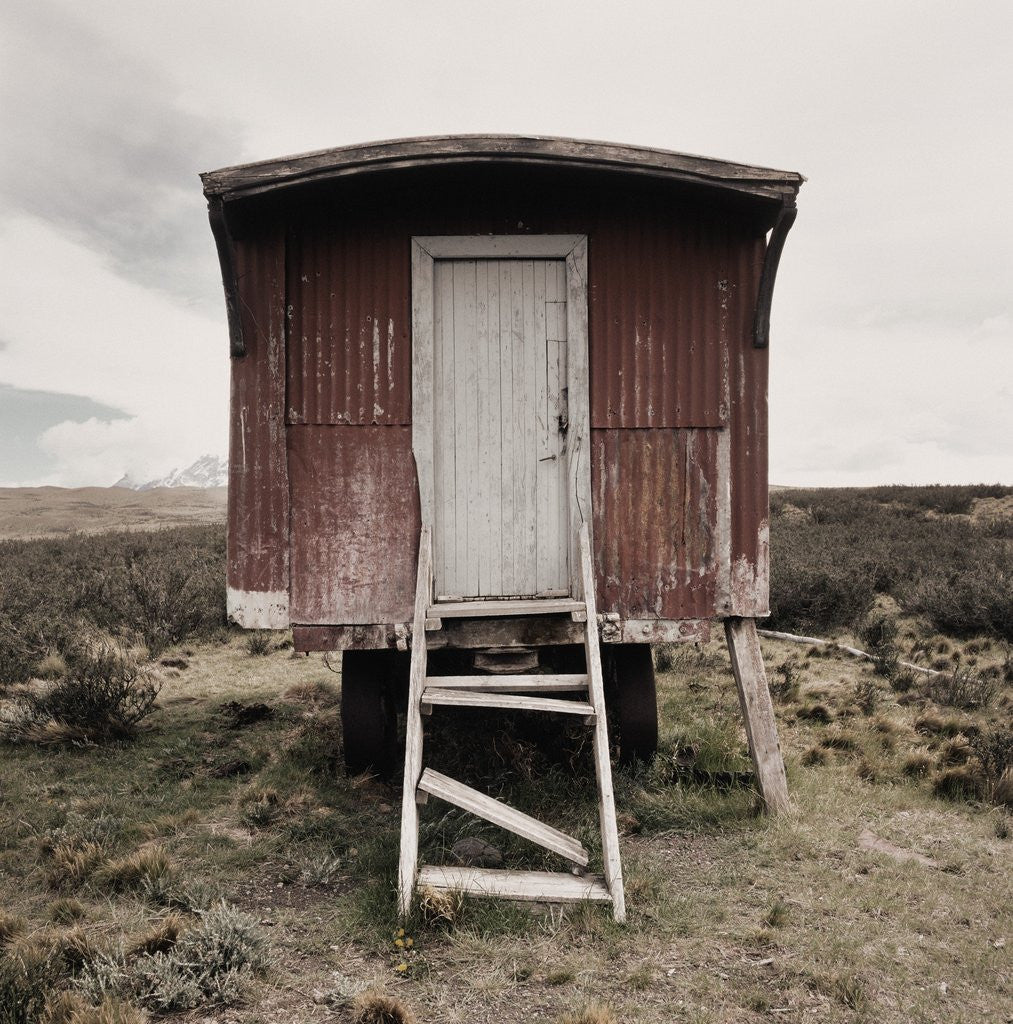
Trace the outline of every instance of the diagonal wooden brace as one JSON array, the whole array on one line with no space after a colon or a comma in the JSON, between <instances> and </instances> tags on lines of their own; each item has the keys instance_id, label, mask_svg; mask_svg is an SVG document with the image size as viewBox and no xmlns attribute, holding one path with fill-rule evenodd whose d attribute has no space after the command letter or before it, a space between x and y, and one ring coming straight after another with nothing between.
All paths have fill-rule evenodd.
<instances>
[{"instance_id":1,"label":"diagonal wooden brace","mask_svg":"<svg viewBox=\"0 0 1013 1024\"><path fill-rule=\"evenodd\" d=\"M725 632L756 779L768 813L780 813L788 809L789 800L783 760L779 744L775 716L759 644L755 620L751 618L730 618L725 620Z\"/></svg>"}]
</instances>

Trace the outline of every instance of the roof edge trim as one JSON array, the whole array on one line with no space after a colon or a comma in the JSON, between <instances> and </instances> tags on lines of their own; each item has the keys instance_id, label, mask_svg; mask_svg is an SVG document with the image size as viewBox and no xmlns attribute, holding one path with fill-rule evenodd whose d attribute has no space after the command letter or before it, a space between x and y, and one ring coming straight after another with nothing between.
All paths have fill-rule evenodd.
<instances>
[{"instance_id":1,"label":"roof edge trim","mask_svg":"<svg viewBox=\"0 0 1013 1024\"><path fill-rule=\"evenodd\" d=\"M237 199L335 177L413 167L484 162L557 164L644 174L713 187L768 200L792 201L805 179L801 174L657 149L575 139L506 135L460 135L402 139L327 149L282 158L234 166L200 174L207 198Z\"/></svg>"}]
</instances>

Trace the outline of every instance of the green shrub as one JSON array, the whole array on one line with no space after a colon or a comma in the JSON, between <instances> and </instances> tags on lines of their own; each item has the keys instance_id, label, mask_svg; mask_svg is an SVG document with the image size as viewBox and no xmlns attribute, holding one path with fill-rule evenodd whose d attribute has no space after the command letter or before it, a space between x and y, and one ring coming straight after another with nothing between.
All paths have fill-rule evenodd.
<instances>
[{"instance_id":1,"label":"green shrub","mask_svg":"<svg viewBox=\"0 0 1013 1024\"><path fill-rule=\"evenodd\" d=\"M199 921L189 929L175 934L168 948L130 958L123 952L97 956L85 969L79 981L80 990L95 1003L109 997L126 998L158 1013L184 1011L207 1005L230 1005L241 999L251 979L265 971L269 961L267 942L251 918L223 902L203 913Z\"/></svg>"},{"instance_id":2,"label":"green shrub","mask_svg":"<svg viewBox=\"0 0 1013 1024\"><path fill-rule=\"evenodd\" d=\"M0 683L26 680L36 673L38 665L50 652L62 653L81 627L97 627L129 642L142 641L156 654L166 645L212 635L227 624L225 604L225 540L222 526L193 526L147 532L120 532L55 539L0 542Z\"/></svg>"},{"instance_id":3,"label":"green shrub","mask_svg":"<svg viewBox=\"0 0 1013 1024\"><path fill-rule=\"evenodd\" d=\"M999 686L995 679L989 676L976 674L970 670L955 670L927 677L923 690L925 696L939 704L969 710L979 710L991 706L999 695Z\"/></svg>"},{"instance_id":4,"label":"green shrub","mask_svg":"<svg viewBox=\"0 0 1013 1024\"><path fill-rule=\"evenodd\" d=\"M272 648L272 637L270 633L266 631L256 631L249 634L246 640L245 646L248 654L254 657L265 656L271 652Z\"/></svg>"},{"instance_id":5,"label":"green shrub","mask_svg":"<svg viewBox=\"0 0 1013 1024\"><path fill-rule=\"evenodd\" d=\"M980 633L1011 639L1013 628L1013 522L1008 519L977 523L953 513L969 511L976 498L1009 495L1013 488L985 485L971 487L879 488L776 491L771 497L771 627L804 633L844 629L857 625L872 607L877 594L891 595L906 612L923 614L936 629L962 636Z\"/></svg>"},{"instance_id":6,"label":"green shrub","mask_svg":"<svg viewBox=\"0 0 1013 1024\"><path fill-rule=\"evenodd\" d=\"M924 578L911 588L908 600L910 610L925 616L936 630L960 637L990 634L1013 642L1013 573L1008 565L978 562L940 578Z\"/></svg>"},{"instance_id":7,"label":"green shrub","mask_svg":"<svg viewBox=\"0 0 1013 1024\"><path fill-rule=\"evenodd\" d=\"M21 693L8 705L0 722L0 736L12 743L29 743L52 745L69 742L105 742L133 737L140 722L153 710L159 687L153 677L120 649L108 644L76 645L67 651L67 674L57 683Z\"/></svg>"}]
</instances>

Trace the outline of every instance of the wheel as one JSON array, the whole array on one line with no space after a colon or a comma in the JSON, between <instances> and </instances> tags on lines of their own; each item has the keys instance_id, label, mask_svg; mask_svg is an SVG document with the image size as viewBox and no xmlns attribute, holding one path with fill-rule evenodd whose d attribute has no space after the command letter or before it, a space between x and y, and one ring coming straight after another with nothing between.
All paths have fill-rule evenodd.
<instances>
[{"instance_id":1,"label":"wheel","mask_svg":"<svg viewBox=\"0 0 1013 1024\"><path fill-rule=\"evenodd\" d=\"M408 670L405 656L395 651L347 650L342 655L341 712L345 767L350 775L372 772L386 779L396 771L400 762L397 726L398 707L404 702L403 692Z\"/></svg>"},{"instance_id":2,"label":"wheel","mask_svg":"<svg viewBox=\"0 0 1013 1024\"><path fill-rule=\"evenodd\" d=\"M606 690L606 700L619 744L619 764L631 765L637 762L650 762L656 754L658 739L658 724L656 683L651 647L644 644L606 644L601 647Z\"/></svg>"}]
</instances>

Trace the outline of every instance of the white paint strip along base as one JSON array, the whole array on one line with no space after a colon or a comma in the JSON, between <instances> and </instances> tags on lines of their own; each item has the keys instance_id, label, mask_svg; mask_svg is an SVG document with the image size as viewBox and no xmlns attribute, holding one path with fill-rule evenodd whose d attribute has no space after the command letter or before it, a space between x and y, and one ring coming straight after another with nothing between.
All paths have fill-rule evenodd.
<instances>
[{"instance_id":1,"label":"white paint strip along base","mask_svg":"<svg viewBox=\"0 0 1013 1024\"><path fill-rule=\"evenodd\" d=\"M239 590L229 587L227 591L227 612L229 619L241 627L249 629L287 629L289 625L289 595L287 591L276 591L264 592Z\"/></svg>"}]
</instances>

